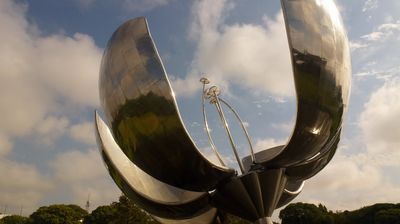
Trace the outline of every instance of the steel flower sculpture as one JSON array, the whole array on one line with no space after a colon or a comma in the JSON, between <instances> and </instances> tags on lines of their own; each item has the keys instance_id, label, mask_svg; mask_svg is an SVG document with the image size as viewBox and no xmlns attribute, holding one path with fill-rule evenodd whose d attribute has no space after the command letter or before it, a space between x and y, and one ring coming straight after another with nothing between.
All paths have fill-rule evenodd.
<instances>
[{"instance_id":1,"label":"steel flower sculpture","mask_svg":"<svg viewBox=\"0 0 400 224\"><path fill-rule=\"evenodd\" d=\"M350 62L348 40L337 8L333 0L281 0L289 43L297 100L297 115L295 127L287 144L253 153L244 158L237 157L240 171L225 166L221 158L221 164L212 163L199 152L186 130L181 119L173 92L161 60L152 39L145 18L139 18L128 21L119 27L112 36L104 53L101 67L99 87L101 103L106 119L105 123L96 112L95 120L98 144L107 169L119 188L140 207L152 215L162 223L219 223L227 212L253 222L264 223L272 223L270 217L275 209L285 205L295 198L302 190L305 180L311 178L325 167L335 154L340 137L343 119L348 103L350 84ZM216 88L205 89L203 100L207 98L218 106L222 103L233 109L219 97ZM202 79L204 86L208 83L207 79Z\"/></svg>"}]
</instances>

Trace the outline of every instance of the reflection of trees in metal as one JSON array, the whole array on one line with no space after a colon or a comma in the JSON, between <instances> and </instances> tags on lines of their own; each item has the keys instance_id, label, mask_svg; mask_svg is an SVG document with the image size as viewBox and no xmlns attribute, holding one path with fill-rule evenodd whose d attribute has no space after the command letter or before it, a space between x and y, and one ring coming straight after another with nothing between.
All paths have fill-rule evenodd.
<instances>
[{"instance_id":1,"label":"reflection of trees in metal","mask_svg":"<svg viewBox=\"0 0 400 224\"><path fill-rule=\"evenodd\" d=\"M96 113L96 119L97 137L104 162L111 176L119 188L140 207L152 214L165 218L190 218L212 210L209 204L209 196L207 193L187 191L164 183L156 179L149 175L129 160L115 141L112 136L110 130Z\"/></svg>"},{"instance_id":2,"label":"reflection of trees in metal","mask_svg":"<svg viewBox=\"0 0 400 224\"><path fill-rule=\"evenodd\" d=\"M180 120L173 102L167 100L163 97L149 92L149 93L136 99L127 101L124 106L120 108L119 112L115 118L113 124L113 130L114 136L119 145L130 160L154 177L168 183L185 189L198 190L202 188L201 186L207 186L206 190L217 185L217 178L212 175L220 175L210 165L206 167L206 161L197 153ZM167 171L173 173L173 175L166 175ZM204 173L196 175L200 171ZM163 167L161 170L156 166ZM229 175L228 171L225 176Z\"/></svg>"},{"instance_id":3,"label":"reflection of trees in metal","mask_svg":"<svg viewBox=\"0 0 400 224\"><path fill-rule=\"evenodd\" d=\"M350 84L350 65L347 38L336 7L333 0L282 0L282 4L291 52L293 69L297 98L297 115L296 124L291 137L286 145L264 150L242 159L244 173L240 176L232 169L212 163L199 152L182 123L171 87L144 18L140 18L126 22L113 35L108 44L103 57L100 76L100 99L110 128L96 115L97 137L104 161L112 177L122 191L141 207L164 223L212 223L222 213L217 210L228 212L249 220L270 223L270 218L275 208L283 206L292 200L301 192L305 180L313 176L326 166L335 153L340 137L343 116L347 107Z\"/></svg>"}]
</instances>

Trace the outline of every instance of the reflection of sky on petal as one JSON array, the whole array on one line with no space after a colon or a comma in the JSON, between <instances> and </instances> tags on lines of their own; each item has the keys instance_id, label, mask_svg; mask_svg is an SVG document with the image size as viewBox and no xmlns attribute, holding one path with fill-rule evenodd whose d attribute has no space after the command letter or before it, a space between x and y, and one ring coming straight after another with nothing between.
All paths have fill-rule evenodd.
<instances>
[{"instance_id":1,"label":"reflection of sky on petal","mask_svg":"<svg viewBox=\"0 0 400 224\"><path fill-rule=\"evenodd\" d=\"M341 28L342 24L342 20L339 11L337 7L334 3L333 1L328 1L320 0L316 2L323 6L324 7L330 15L332 19L333 25L338 27L340 26Z\"/></svg>"}]
</instances>

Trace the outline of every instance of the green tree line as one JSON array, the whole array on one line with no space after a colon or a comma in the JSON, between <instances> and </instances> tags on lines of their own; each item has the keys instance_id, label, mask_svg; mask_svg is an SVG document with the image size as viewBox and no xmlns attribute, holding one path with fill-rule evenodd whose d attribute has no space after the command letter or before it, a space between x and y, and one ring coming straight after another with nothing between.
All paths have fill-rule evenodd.
<instances>
[{"instance_id":1,"label":"green tree line","mask_svg":"<svg viewBox=\"0 0 400 224\"><path fill-rule=\"evenodd\" d=\"M287 206L287 207L280 211L279 217L283 224L400 224L400 204L391 204L387 203L375 204L371 206L367 206L353 211L335 211L337 212L330 211L324 206L320 204L318 205L303 203L295 203Z\"/></svg>"},{"instance_id":2,"label":"green tree line","mask_svg":"<svg viewBox=\"0 0 400 224\"><path fill-rule=\"evenodd\" d=\"M113 202L112 204L104 206L100 206L94 210L89 215L87 211L76 205L53 205L41 207L28 217L25 217L16 215L8 216L0 220L0 224L83 224L132 224L136 223L151 224L157 224L157 222L149 215L136 206L125 196L121 196L118 202Z\"/></svg>"},{"instance_id":3,"label":"green tree line","mask_svg":"<svg viewBox=\"0 0 400 224\"><path fill-rule=\"evenodd\" d=\"M0 220L0 224L100 224L156 224L158 222L145 212L137 207L125 196L120 196L119 201L105 206L99 206L89 214L83 209L76 205L53 205L41 207L28 217L25 217L16 215L8 216ZM331 211L321 204L317 205L304 203L293 203L280 211L279 216L282 224L400 224L400 204L395 204L383 203L365 207L352 211ZM229 215L225 220L224 224L249 224L251 223L234 216Z\"/></svg>"}]
</instances>

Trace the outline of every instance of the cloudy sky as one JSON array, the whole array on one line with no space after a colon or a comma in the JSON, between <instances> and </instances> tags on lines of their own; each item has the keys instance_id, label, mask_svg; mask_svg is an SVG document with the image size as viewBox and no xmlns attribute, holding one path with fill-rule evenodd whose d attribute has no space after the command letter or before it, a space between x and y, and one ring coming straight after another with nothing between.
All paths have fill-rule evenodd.
<instances>
[{"instance_id":1,"label":"cloudy sky","mask_svg":"<svg viewBox=\"0 0 400 224\"><path fill-rule=\"evenodd\" d=\"M199 0L88 0L56 1L0 0L0 212L19 213L22 207L23 215L28 215L39 206L57 203L73 203L83 206L89 194L93 208L117 200L120 193L109 177L102 163L94 140L93 121L93 109L99 109L97 79L102 52L113 31L127 19L145 15L177 96L183 119L197 145L212 158L202 126L199 79L203 73L216 85L222 89L222 96L236 108L245 122L257 151L286 142L294 125L295 109L294 90L285 31L279 1ZM351 47L353 71L351 101L339 150L333 161L319 174L307 183L298 201L322 203L332 210L354 209L371 203L400 201L400 123L398 119L400 110L400 0L337 0L347 29ZM219 139L216 144L228 162L233 165L233 160L215 112L211 106L207 106L214 136ZM247 153L246 144L240 132L233 131L243 157ZM232 115L228 113L228 120L233 122ZM237 124L232 123L232 129L237 129Z\"/></svg>"}]
</instances>

